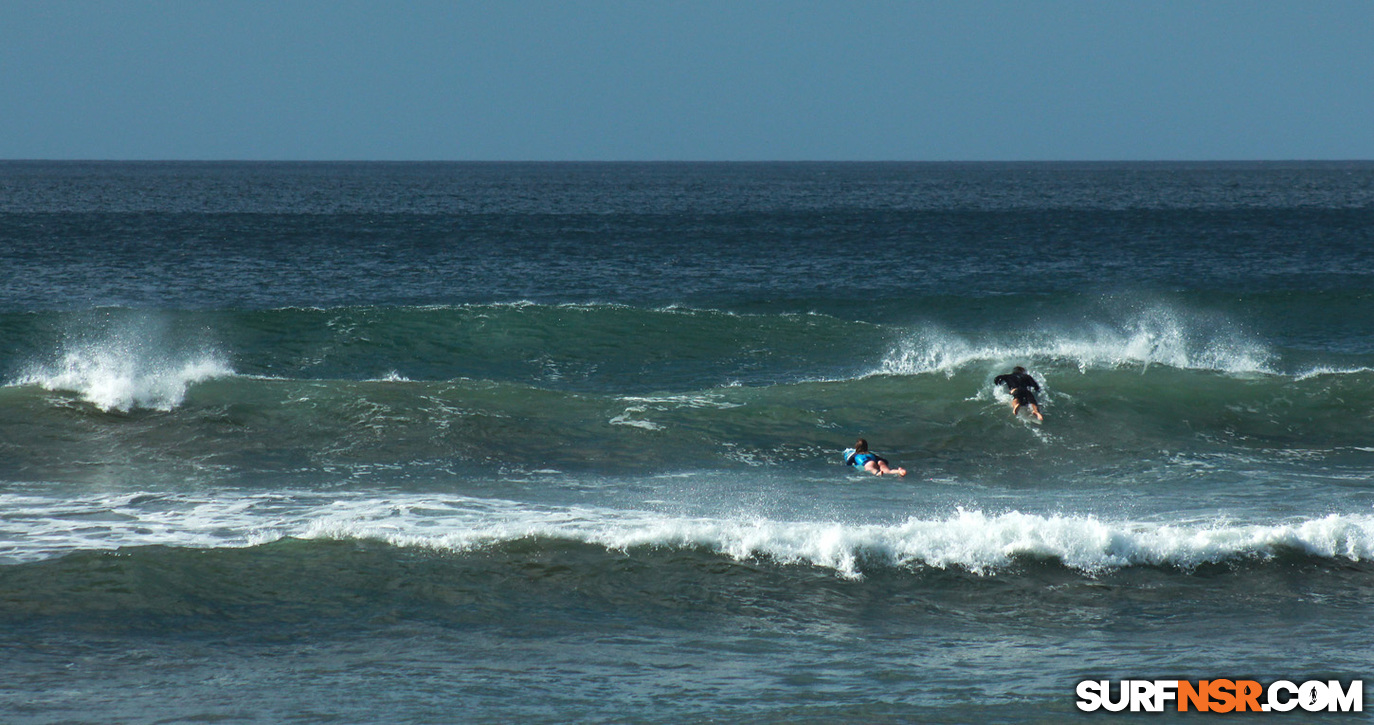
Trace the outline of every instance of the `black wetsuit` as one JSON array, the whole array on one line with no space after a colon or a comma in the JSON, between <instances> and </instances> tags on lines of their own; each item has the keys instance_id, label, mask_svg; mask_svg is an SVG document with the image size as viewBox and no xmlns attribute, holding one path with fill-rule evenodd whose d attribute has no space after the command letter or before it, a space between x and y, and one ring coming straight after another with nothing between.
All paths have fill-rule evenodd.
<instances>
[{"instance_id":1,"label":"black wetsuit","mask_svg":"<svg viewBox=\"0 0 1374 725\"><path fill-rule=\"evenodd\" d=\"M1010 388L1010 393L1018 403L1023 405L1038 404L1036 397L1031 391L1040 391L1040 386L1029 374L1022 372L1014 372L994 377L994 385L1006 384Z\"/></svg>"}]
</instances>

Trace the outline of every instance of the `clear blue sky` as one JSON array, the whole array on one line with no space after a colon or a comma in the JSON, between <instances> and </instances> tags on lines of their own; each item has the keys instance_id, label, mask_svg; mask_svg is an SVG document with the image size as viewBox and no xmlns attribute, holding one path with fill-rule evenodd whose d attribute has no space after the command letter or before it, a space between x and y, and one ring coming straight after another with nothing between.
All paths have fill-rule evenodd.
<instances>
[{"instance_id":1,"label":"clear blue sky","mask_svg":"<svg viewBox=\"0 0 1374 725\"><path fill-rule=\"evenodd\" d=\"M128 0L124 1L0 0L0 159L737 160L1053 160L1374 159L1374 0L1123 1L1099 0L892 2L776 0L474 1Z\"/></svg>"}]
</instances>

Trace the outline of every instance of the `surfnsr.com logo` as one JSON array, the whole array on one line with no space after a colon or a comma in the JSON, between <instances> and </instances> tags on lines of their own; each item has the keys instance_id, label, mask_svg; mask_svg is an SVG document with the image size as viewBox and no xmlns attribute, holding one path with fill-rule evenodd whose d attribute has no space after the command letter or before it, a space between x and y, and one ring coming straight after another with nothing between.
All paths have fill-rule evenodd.
<instances>
[{"instance_id":1,"label":"surfnsr.com logo","mask_svg":"<svg viewBox=\"0 0 1374 725\"><path fill-rule=\"evenodd\" d=\"M1285 680L1274 681L1266 687L1254 680L1215 679L1194 681L1180 680L1121 680L1115 694L1109 680L1083 680L1076 687L1078 709L1085 712L1104 710L1110 712L1164 712L1168 703L1179 712L1193 711L1222 713L1239 712L1286 712L1300 709L1309 712L1362 712L1362 680L1352 680L1347 686L1336 680L1311 680L1299 684Z\"/></svg>"}]
</instances>

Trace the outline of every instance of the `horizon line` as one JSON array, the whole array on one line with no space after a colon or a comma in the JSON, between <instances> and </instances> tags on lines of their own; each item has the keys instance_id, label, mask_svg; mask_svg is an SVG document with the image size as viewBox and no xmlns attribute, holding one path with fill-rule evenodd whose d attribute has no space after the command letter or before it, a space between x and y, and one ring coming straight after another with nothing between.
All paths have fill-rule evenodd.
<instances>
[{"instance_id":1,"label":"horizon line","mask_svg":"<svg viewBox=\"0 0 1374 725\"><path fill-rule=\"evenodd\" d=\"M937 160L903 159L671 159L377 159L355 158L328 159L286 158L36 158L0 158L0 163L195 163L200 164L273 163L296 164L528 164L808 164L990 164L1258 164L1313 163L1345 164L1374 162L1374 158L1272 158L1256 159L1234 158L1198 159L1136 159L1128 158L1106 159L959 159Z\"/></svg>"}]
</instances>

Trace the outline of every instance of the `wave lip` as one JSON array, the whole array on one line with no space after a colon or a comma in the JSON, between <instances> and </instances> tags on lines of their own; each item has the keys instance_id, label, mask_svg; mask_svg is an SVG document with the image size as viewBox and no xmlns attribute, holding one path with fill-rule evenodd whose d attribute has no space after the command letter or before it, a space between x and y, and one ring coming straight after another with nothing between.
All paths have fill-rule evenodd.
<instances>
[{"instance_id":1,"label":"wave lip","mask_svg":"<svg viewBox=\"0 0 1374 725\"><path fill-rule=\"evenodd\" d=\"M126 412L138 408L170 411L182 404L189 386L202 381L234 374L232 369L218 355L208 352L176 358L146 351L141 345L112 341L67 349L56 364L31 368L17 383L39 385L47 390L76 392L84 400L107 412L113 411Z\"/></svg>"},{"instance_id":2,"label":"wave lip","mask_svg":"<svg viewBox=\"0 0 1374 725\"><path fill-rule=\"evenodd\" d=\"M1234 374L1273 374L1274 354L1262 344L1246 337L1225 321L1198 319L1163 306L1145 310L1114 325L1094 324L1084 329L1038 332L1015 339L976 343L934 327L915 332L887 354L877 373L907 375L940 372L949 374L970 363L1052 358L1070 361L1083 371L1089 368L1161 365L1179 369L1210 370Z\"/></svg>"}]
</instances>

